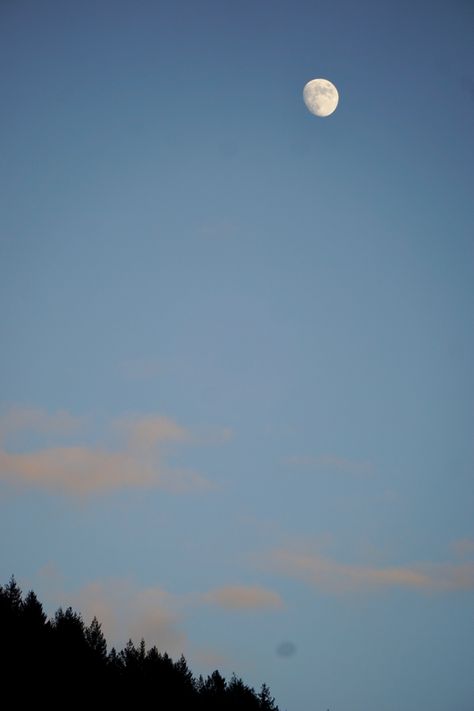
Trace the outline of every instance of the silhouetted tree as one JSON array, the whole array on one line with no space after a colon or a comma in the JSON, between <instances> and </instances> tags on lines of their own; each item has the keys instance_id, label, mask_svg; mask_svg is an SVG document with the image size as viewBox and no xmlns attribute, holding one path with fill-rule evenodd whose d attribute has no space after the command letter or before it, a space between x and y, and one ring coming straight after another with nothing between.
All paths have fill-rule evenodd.
<instances>
[{"instance_id":1,"label":"silhouetted tree","mask_svg":"<svg viewBox=\"0 0 474 711\"><path fill-rule=\"evenodd\" d=\"M109 669L119 673L123 672L123 663L120 655L116 653L115 647L112 647L109 654L107 658L107 665Z\"/></svg>"},{"instance_id":2,"label":"silhouetted tree","mask_svg":"<svg viewBox=\"0 0 474 711\"><path fill-rule=\"evenodd\" d=\"M277 711L277 706L276 706L274 697L272 697L269 687L263 682L260 693L258 697L261 711Z\"/></svg>"},{"instance_id":3,"label":"silhouetted tree","mask_svg":"<svg viewBox=\"0 0 474 711\"><path fill-rule=\"evenodd\" d=\"M4 590L5 599L7 600L10 610L12 614L19 614L21 610L22 606L22 592L17 583L14 576L12 575L9 581L3 590Z\"/></svg>"},{"instance_id":4,"label":"silhouetted tree","mask_svg":"<svg viewBox=\"0 0 474 711\"><path fill-rule=\"evenodd\" d=\"M86 640L84 623L80 614L75 612L69 606L65 611L61 608L58 609L52 622L53 636L53 662L55 670L60 676L63 684L76 689L76 699L82 701L85 691L85 675L93 673L93 666L91 662L91 654Z\"/></svg>"},{"instance_id":5,"label":"silhouetted tree","mask_svg":"<svg viewBox=\"0 0 474 711\"><path fill-rule=\"evenodd\" d=\"M95 615L90 625L90 626L85 629L85 635L86 641L92 653L93 658L100 664L105 664L107 657L107 645L106 640L102 631L101 626Z\"/></svg>"},{"instance_id":6,"label":"silhouetted tree","mask_svg":"<svg viewBox=\"0 0 474 711\"><path fill-rule=\"evenodd\" d=\"M124 669L126 670L128 674L137 674L139 667L139 658L138 651L135 647L132 640L129 639L124 649L120 653L120 657L122 661Z\"/></svg>"},{"instance_id":7,"label":"silhouetted tree","mask_svg":"<svg viewBox=\"0 0 474 711\"><path fill-rule=\"evenodd\" d=\"M12 670L21 662L24 669L24 664L22 656L23 637L21 627L22 595L21 591L16 582L14 576L12 576L6 586L0 588L1 643L0 644L0 669L2 673L2 677L7 680L11 680Z\"/></svg>"},{"instance_id":8,"label":"silhouetted tree","mask_svg":"<svg viewBox=\"0 0 474 711\"><path fill-rule=\"evenodd\" d=\"M202 703L202 708L206 708L212 710L225 708L226 704L226 698L225 698L227 686L225 678L216 670L212 674L208 676L201 688L200 695Z\"/></svg>"},{"instance_id":9,"label":"silhouetted tree","mask_svg":"<svg viewBox=\"0 0 474 711\"><path fill-rule=\"evenodd\" d=\"M180 658L174 665L174 669L176 673L176 677L179 681L182 686L189 689L189 691L194 692L196 687L192 673L189 668L187 664L186 660L183 653Z\"/></svg>"},{"instance_id":10,"label":"silhouetted tree","mask_svg":"<svg viewBox=\"0 0 474 711\"><path fill-rule=\"evenodd\" d=\"M22 603L22 612L23 622L26 628L31 630L35 629L43 631L47 622L47 616L44 611L42 605L35 594L31 589Z\"/></svg>"},{"instance_id":11,"label":"silhouetted tree","mask_svg":"<svg viewBox=\"0 0 474 711\"><path fill-rule=\"evenodd\" d=\"M231 679L227 687L228 705L230 709L247 709L250 711L259 711L259 701L253 689L243 683L244 682L234 674Z\"/></svg>"},{"instance_id":12,"label":"silhouetted tree","mask_svg":"<svg viewBox=\"0 0 474 711\"><path fill-rule=\"evenodd\" d=\"M65 610L59 608L52 619L48 620L41 604L32 590L23 599L21 591L13 575L5 587L0 586L0 673L4 698L12 690L24 705L70 705L71 699L74 704L108 708L147 705L165 710L182 708L188 711L279 711L268 688L264 683L259 695L234 674L229 682L216 670L204 680L202 676L195 680L183 654L175 663L166 652L160 653L155 646L147 651L143 638L136 647L131 639L119 653L114 647L107 655L107 643L99 622L95 616L89 626L85 625L81 615L69 607ZM18 697L19 689L13 685L18 677L29 681Z\"/></svg>"}]
</instances>

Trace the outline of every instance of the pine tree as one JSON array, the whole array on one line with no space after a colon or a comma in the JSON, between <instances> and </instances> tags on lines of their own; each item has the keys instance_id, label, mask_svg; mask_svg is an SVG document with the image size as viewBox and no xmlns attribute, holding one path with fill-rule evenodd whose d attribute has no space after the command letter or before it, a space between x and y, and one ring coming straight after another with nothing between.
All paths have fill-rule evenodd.
<instances>
[{"instance_id":1,"label":"pine tree","mask_svg":"<svg viewBox=\"0 0 474 711\"><path fill-rule=\"evenodd\" d=\"M204 684L204 691L205 695L218 699L223 698L227 688L227 683L224 677L220 674L218 670L216 670L210 675L209 675Z\"/></svg>"},{"instance_id":2,"label":"pine tree","mask_svg":"<svg viewBox=\"0 0 474 711\"><path fill-rule=\"evenodd\" d=\"M14 576L12 575L8 583L3 590L6 599L9 605L12 612L19 613L21 609L22 605L22 592L17 583Z\"/></svg>"},{"instance_id":3,"label":"pine tree","mask_svg":"<svg viewBox=\"0 0 474 711\"><path fill-rule=\"evenodd\" d=\"M85 637L93 656L98 663L105 663L107 656L107 645L106 640L102 631L101 626L95 615L90 625L90 626L85 629Z\"/></svg>"},{"instance_id":4,"label":"pine tree","mask_svg":"<svg viewBox=\"0 0 474 711\"><path fill-rule=\"evenodd\" d=\"M65 611L60 607L49 622L40 602L31 590L22 601L22 593L13 575L8 584L0 589L0 668L4 694L12 690L18 676L28 679L29 687L40 705L52 705L64 701L62 694L65 687L73 694L75 704L91 704L90 690L94 689L93 704L98 708L140 706L151 701L153 706L164 709L183 708L189 711L279 711L265 683L259 695L234 674L229 684L217 670L204 680L202 676L195 680L183 654L176 662L165 652L160 654L155 646L147 651L143 638L136 648L131 640L119 654L114 647L107 656L107 643L99 622L95 616L89 626L85 626L81 615L69 607ZM57 679L57 684L45 684L45 679Z\"/></svg>"},{"instance_id":5,"label":"pine tree","mask_svg":"<svg viewBox=\"0 0 474 711\"><path fill-rule=\"evenodd\" d=\"M242 679L241 680L234 673L227 687L227 693L229 704L232 709L241 709L247 711L259 711L259 701L253 689L244 683Z\"/></svg>"},{"instance_id":6,"label":"pine tree","mask_svg":"<svg viewBox=\"0 0 474 711\"><path fill-rule=\"evenodd\" d=\"M146 656L146 647L144 638L142 638L140 642L140 644L137 650L137 656L140 667L143 668Z\"/></svg>"},{"instance_id":7,"label":"pine tree","mask_svg":"<svg viewBox=\"0 0 474 711\"><path fill-rule=\"evenodd\" d=\"M262 685L260 693L258 697L261 711L278 711L278 707L276 706L274 697L272 697L269 687L264 683Z\"/></svg>"},{"instance_id":8,"label":"pine tree","mask_svg":"<svg viewBox=\"0 0 474 711\"><path fill-rule=\"evenodd\" d=\"M193 675L188 666L185 658L183 654L182 654L179 660L174 663L174 668L177 674L180 683L189 688L192 688L194 691L195 685Z\"/></svg>"},{"instance_id":9,"label":"pine tree","mask_svg":"<svg viewBox=\"0 0 474 711\"><path fill-rule=\"evenodd\" d=\"M22 616L24 621L24 625L30 628L42 629L46 624L47 618L42 605L33 591L29 591L23 602L22 609Z\"/></svg>"},{"instance_id":10,"label":"pine tree","mask_svg":"<svg viewBox=\"0 0 474 711\"><path fill-rule=\"evenodd\" d=\"M58 636L68 645L76 645L83 648L86 640L85 635L85 628L84 623L80 614L75 612L72 607L68 607L65 611L61 608L58 609L54 616L53 626Z\"/></svg>"},{"instance_id":11,"label":"pine tree","mask_svg":"<svg viewBox=\"0 0 474 711\"><path fill-rule=\"evenodd\" d=\"M119 655L114 647L112 647L108 656L107 659L108 666L112 669L118 670L118 671L123 669L123 665Z\"/></svg>"},{"instance_id":12,"label":"pine tree","mask_svg":"<svg viewBox=\"0 0 474 711\"><path fill-rule=\"evenodd\" d=\"M137 666L137 651L131 639L129 639L124 649L120 653L120 657L123 663L124 668L128 671L135 670Z\"/></svg>"},{"instance_id":13,"label":"pine tree","mask_svg":"<svg viewBox=\"0 0 474 711\"><path fill-rule=\"evenodd\" d=\"M12 574L7 586L0 588L0 629L1 633L0 656L0 669L2 678L8 683L12 681L12 676L22 657L22 653L23 647L21 623L22 601L22 592Z\"/></svg>"}]
</instances>

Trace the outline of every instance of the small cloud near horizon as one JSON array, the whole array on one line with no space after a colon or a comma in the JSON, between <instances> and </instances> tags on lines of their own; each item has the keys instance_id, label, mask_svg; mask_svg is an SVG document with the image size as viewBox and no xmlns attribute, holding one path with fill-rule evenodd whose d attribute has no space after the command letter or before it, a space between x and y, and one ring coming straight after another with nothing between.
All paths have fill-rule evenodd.
<instances>
[{"instance_id":1,"label":"small cloud near horizon","mask_svg":"<svg viewBox=\"0 0 474 711\"><path fill-rule=\"evenodd\" d=\"M143 637L148 647L156 645L160 651L166 651L173 656L178 656L187 650L187 637L181 626L182 618L180 599L160 586L149 586L141 588L129 578L114 578L90 581L76 590L67 590L65 580L53 564L49 564L38 571L39 598L50 607L70 606L81 615L85 623L89 624L95 616L101 625L109 646L123 647L130 638L136 645Z\"/></svg>"},{"instance_id":2,"label":"small cloud near horizon","mask_svg":"<svg viewBox=\"0 0 474 711\"><path fill-rule=\"evenodd\" d=\"M214 605L230 612L237 610L251 613L281 608L284 602L277 593L257 585L253 586L239 585L217 588L206 593L174 594L160 584L141 587L129 577L109 578L90 581L76 589L69 589L64 576L54 563L50 562L40 568L35 576L22 590L33 588L51 616L60 605L63 609L70 606L83 617L85 624L89 624L95 616L101 625L109 647L122 648L130 638L136 645L143 638L148 648L156 644L159 651L166 652L175 659L183 654L201 667L208 666L211 670L220 665L228 667L231 663L228 654L210 647L200 647L190 640L184 628L185 620L204 605Z\"/></svg>"},{"instance_id":3,"label":"small cloud near horizon","mask_svg":"<svg viewBox=\"0 0 474 711\"><path fill-rule=\"evenodd\" d=\"M269 590L257 585L252 586L234 585L229 585L213 590L207 593L203 596L203 600L208 603L214 604L228 610L246 610L281 609L284 605L283 601L280 595L276 592Z\"/></svg>"}]
</instances>

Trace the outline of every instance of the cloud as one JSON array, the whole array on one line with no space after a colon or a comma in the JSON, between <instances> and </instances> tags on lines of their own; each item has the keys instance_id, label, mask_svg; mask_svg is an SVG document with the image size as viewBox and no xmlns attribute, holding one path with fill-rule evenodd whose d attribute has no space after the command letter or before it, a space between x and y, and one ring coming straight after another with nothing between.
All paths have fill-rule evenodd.
<instances>
[{"instance_id":1,"label":"cloud","mask_svg":"<svg viewBox=\"0 0 474 711\"><path fill-rule=\"evenodd\" d=\"M455 564L451 563L436 564L432 563L422 563L417 565L380 567L354 564L342 563L318 554L297 552L286 549L278 549L270 553L265 560L265 565L282 574L302 580L323 591L333 593L347 593L359 591L373 591L392 588L403 588L426 592L437 591L442 592L467 589L474 589L474 563Z\"/></svg>"},{"instance_id":2,"label":"cloud","mask_svg":"<svg viewBox=\"0 0 474 711\"><path fill-rule=\"evenodd\" d=\"M171 418L160 415L136 415L113 420L113 428L125 438L130 448L139 448L152 449L159 445L176 443L183 444L206 445L216 445L225 443L232 439L233 431L227 427L211 427L201 426L193 429L185 428L178 424Z\"/></svg>"},{"instance_id":3,"label":"cloud","mask_svg":"<svg viewBox=\"0 0 474 711\"><path fill-rule=\"evenodd\" d=\"M176 493L181 493L197 489L205 489L210 487L210 483L196 472L168 467L158 461L149 462L141 458L139 454L123 452L114 452L84 447L58 447L22 454L10 454L0 449L0 477L7 482L17 485L30 485L73 495L87 495L125 487L157 487Z\"/></svg>"},{"instance_id":4,"label":"cloud","mask_svg":"<svg viewBox=\"0 0 474 711\"><path fill-rule=\"evenodd\" d=\"M193 614L200 614L200 608L208 603L221 605L226 609L248 611L269 608L280 608L283 604L278 594L258 586L245 586L223 587L205 594L173 594L161 585L140 586L130 578L111 578L91 581L75 590L69 590L64 577L53 563L48 563L39 570L34 580L28 581L28 586L36 590L51 614L60 606L64 608L70 606L80 613L85 623L89 625L95 615L101 624L109 647L122 648L130 638L136 645L143 638L148 648L154 645L161 651L165 651L175 659L183 653L201 667L206 667L211 670L221 666L232 668L231 659L220 650L196 644L189 639L184 628L186 619Z\"/></svg>"},{"instance_id":5,"label":"cloud","mask_svg":"<svg viewBox=\"0 0 474 711\"><path fill-rule=\"evenodd\" d=\"M50 414L39 408L15 406L7 410L4 414L0 416L0 441L2 441L11 435L15 433L27 431L34 432L45 435L51 434L60 435L67 435L76 432L83 424L83 418L76 417L63 410Z\"/></svg>"},{"instance_id":6,"label":"cloud","mask_svg":"<svg viewBox=\"0 0 474 711\"><path fill-rule=\"evenodd\" d=\"M192 438L191 433L171 419L167 417L159 415L152 415L148 416L138 416L118 419L114 421L114 426L118 429L122 431L131 447L146 448L152 448L158 444L166 442L189 442Z\"/></svg>"},{"instance_id":7,"label":"cloud","mask_svg":"<svg viewBox=\"0 0 474 711\"><path fill-rule=\"evenodd\" d=\"M205 674L217 668L221 670L226 667L231 670L235 667L235 663L228 654L208 648L202 647L193 650L192 654L193 660L193 666L197 664L199 668L204 668L208 670Z\"/></svg>"},{"instance_id":8,"label":"cloud","mask_svg":"<svg viewBox=\"0 0 474 711\"><path fill-rule=\"evenodd\" d=\"M373 464L369 461L353 460L338 456L327 454L318 456L295 455L285 459L285 464L289 466L301 469L312 470L320 472L331 472L361 476L368 476L373 474L374 470Z\"/></svg>"},{"instance_id":9,"label":"cloud","mask_svg":"<svg viewBox=\"0 0 474 711\"><path fill-rule=\"evenodd\" d=\"M115 644L121 646L130 638L137 644L143 637L148 647L156 645L160 651L165 651L175 658L185 652L187 643L186 635L181 628L181 619L179 599L161 587L155 586L140 589L129 580L113 579L106 581L98 581L87 584L69 597L72 606L81 611L84 619L90 621L95 615L102 624L105 636Z\"/></svg>"},{"instance_id":10,"label":"cloud","mask_svg":"<svg viewBox=\"0 0 474 711\"><path fill-rule=\"evenodd\" d=\"M119 434L119 444L114 448L77 443L72 446L44 446L28 452L8 451L5 447L0 449L0 480L19 486L33 486L72 495L91 495L123 487L158 488L177 493L208 489L213 485L197 472L171 465L168 461L170 447L199 442L191 431L176 423L173 419L160 415L151 415L115 419L105 427L104 439L108 430ZM74 430L78 425L78 419L64 412L51 415L35 409L24 410L16 409L4 416L4 435L35 427L37 432L51 434Z\"/></svg>"},{"instance_id":11,"label":"cloud","mask_svg":"<svg viewBox=\"0 0 474 711\"><path fill-rule=\"evenodd\" d=\"M212 603L229 610L273 609L278 609L283 607L283 601L279 594L273 591L264 588L260 586L225 586L209 592L203 596L204 602Z\"/></svg>"},{"instance_id":12,"label":"cloud","mask_svg":"<svg viewBox=\"0 0 474 711\"><path fill-rule=\"evenodd\" d=\"M89 625L95 615L101 624L109 647L122 648L130 638L136 645L143 637L148 648L154 645L161 651L165 651L175 658L188 651L189 646L187 637L182 627L187 598L174 595L159 585L141 588L129 578L114 578L92 581L75 590L67 590L66 581L54 565L49 564L38 571L37 579L32 584L51 611L59 606L65 608L69 606L80 613L85 623Z\"/></svg>"}]
</instances>

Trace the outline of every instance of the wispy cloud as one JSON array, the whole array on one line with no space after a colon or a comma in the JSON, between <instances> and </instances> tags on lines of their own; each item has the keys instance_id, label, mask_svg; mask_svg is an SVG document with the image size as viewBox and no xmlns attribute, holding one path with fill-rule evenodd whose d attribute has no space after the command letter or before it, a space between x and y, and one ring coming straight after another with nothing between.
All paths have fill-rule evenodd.
<instances>
[{"instance_id":1,"label":"wispy cloud","mask_svg":"<svg viewBox=\"0 0 474 711\"><path fill-rule=\"evenodd\" d=\"M149 449L161 443L170 442L189 442L192 438L191 432L185 428L179 425L173 420L167 417L160 415L151 415L147 416L135 416L116 419L113 424L115 428L122 431L130 447L137 448L144 448Z\"/></svg>"},{"instance_id":2,"label":"wispy cloud","mask_svg":"<svg viewBox=\"0 0 474 711\"><path fill-rule=\"evenodd\" d=\"M3 413L0 417L0 442L13 434L26 431L33 432L45 435L68 435L79 430L84 422L84 418L76 417L66 411L60 410L54 413L49 413L39 408L17 406L13 406Z\"/></svg>"},{"instance_id":3,"label":"wispy cloud","mask_svg":"<svg viewBox=\"0 0 474 711\"><path fill-rule=\"evenodd\" d=\"M160 415L135 415L113 420L113 428L122 434L131 448L144 448L149 449L159 445L172 443L206 445L215 445L224 443L230 440L234 434L229 427L197 427L192 429L183 427L170 418Z\"/></svg>"},{"instance_id":4,"label":"wispy cloud","mask_svg":"<svg viewBox=\"0 0 474 711\"><path fill-rule=\"evenodd\" d=\"M225 586L209 592L202 597L204 601L221 607L228 610L250 610L279 609L283 607L283 601L280 594L257 585L251 586L233 585L235 586Z\"/></svg>"},{"instance_id":5,"label":"wispy cloud","mask_svg":"<svg viewBox=\"0 0 474 711\"><path fill-rule=\"evenodd\" d=\"M166 651L173 656L178 656L187 650L188 641L182 626L183 618L183 600L178 596L174 595L161 586L140 587L133 580L126 578L112 578L92 581L75 590L67 590L64 578L54 565L49 564L40 570L34 585L35 590L39 585L39 594L51 609L70 606L81 614L87 625L95 615L99 621L109 644L120 648L131 638L136 644L143 638L148 646L156 645L161 651Z\"/></svg>"},{"instance_id":6,"label":"wispy cloud","mask_svg":"<svg viewBox=\"0 0 474 711\"><path fill-rule=\"evenodd\" d=\"M281 574L305 581L317 589L332 593L347 593L359 591L373 591L391 588L404 588L427 592L434 591L443 592L466 589L474 589L474 563L424 563L400 566L374 566L340 562L314 553L300 552L283 548L273 551L265 557L263 564Z\"/></svg>"},{"instance_id":7,"label":"wispy cloud","mask_svg":"<svg viewBox=\"0 0 474 711\"><path fill-rule=\"evenodd\" d=\"M21 486L30 485L73 495L87 495L124 487L156 487L177 493L210 487L210 482L196 472L168 467L156 457L152 463L136 453L116 452L77 446L73 447L51 448L28 453L13 454L0 450L0 476L4 481Z\"/></svg>"},{"instance_id":8,"label":"wispy cloud","mask_svg":"<svg viewBox=\"0 0 474 711\"><path fill-rule=\"evenodd\" d=\"M7 448L9 435L34 427L38 433L52 435L72 432L79 427L79 419L65 412L49 415L39 410L29 409L9 411L3 418L0 439L4 446L0 450L0 479L16 486L34 486L64 493L83 496L124 487L155 487L178 493L211 488L212 484L197 472L171 465L169 461L170 449L190 443L197 444L199 440L193 431L180 425L171 418L156 414L115 419L105 425L103 433L104 440L111 431L119 434L117 447L93 446L79 441L70 446L45 446L29 451L11 451Z\"/></svg>"},{"instance_id":9,"label":"wispy cloud","mask_svg":"<svg viewBox=\"0 0 474 711\"><path fill-rule=\"evenodd\" d=\"M231 659L229 655L219 651L209 648L201 647L196 649L192 652L193 664L197 664L200 669L203 668L211 670L227 668L231 670L235 669L235 664L233 659Z\"/></svg>"},{"instance_id":10,"label":"wispy cloud","mask_svg":"<svg viewBox=\"0 0 474 711\"><path fill-rule=\"evenodd\" d=\"M179 599L160 586L139 588L129 580L111 580L104 582L93 582L80 589L72 598L72 604L80 610L86 618L90 619L95 615L102 623L107 637L116 641L120 644L129 639L138 642L143 638L148 646L155 645L162 651L166 651L173 656L178 656L186 651L187 639L181 625L181 614L179 610Z\"/></svg>"},{"instance_id":11,"label":"wispy cloud","mask_svg":"<svg viewBox=\"0 0 474 711\"><path fill-rule=\"evenodd\" d=\"M282 608L283 602L278 594L259 586L248 586L238 585L219 588L203 594L197 593L174 594L161 585L151 585L142 587L130 578L110 578L91 581L77 589L69 590L64 577L54 564L49 563L39 570L35 580L29 582L52 612L59 606L66 607L70 605L81 614L87 625L95 615L101 624L109 645L121 647L131 638L137 644L143 637L148 647L155 645L175 658L182 653L198 662L200 667L230 666L230 659L219 650L208 647L201 647L192 643L185 631L185 621L193 614L198 614L203 605L216 605L229 611L256 612Z\"/></svg>"}]
</instances>

